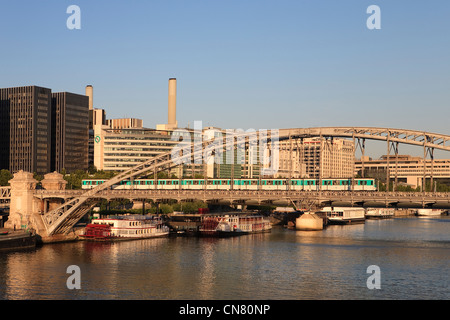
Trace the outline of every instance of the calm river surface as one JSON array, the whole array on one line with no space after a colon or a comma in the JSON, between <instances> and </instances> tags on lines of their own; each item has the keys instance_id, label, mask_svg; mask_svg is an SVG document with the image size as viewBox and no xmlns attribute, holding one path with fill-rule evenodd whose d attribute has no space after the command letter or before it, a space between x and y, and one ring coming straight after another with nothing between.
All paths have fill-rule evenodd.
<instances>
[{"instance_id":1,"label":"calm river surface","mask_svg":"<svg viewBox=\"0 0 450 320\"><path fill-rule=\"evenodd\" d=\"M428 218L410 217L381 220L367 220L365 224L346 226L330 226L322 231L306 232L274 227L271 233L248 235L232 238L199 238L175 237L106 244L102 243L80 242L44 245L32 251L22 252L0 253L0 300L84 299L127 300L156 299L160 300L191 299L195 300L254 299L293 300L316 299L434 299L450 299L449 282L450 258L450 216ZM68 290L66 283L71 274L66 273L69 265L79 266L81 273L81 289ZM372 275L366 271L370 265L379 266L381 273L380 279L381 289L367 289L367 279Z\"/></svg>"}]
</instances>

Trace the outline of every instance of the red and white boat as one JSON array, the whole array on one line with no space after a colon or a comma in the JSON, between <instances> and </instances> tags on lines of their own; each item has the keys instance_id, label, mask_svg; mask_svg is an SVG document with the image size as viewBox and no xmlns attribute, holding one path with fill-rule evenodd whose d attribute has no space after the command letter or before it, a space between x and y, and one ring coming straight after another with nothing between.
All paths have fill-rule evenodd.
<instances>
[{"instance_id":1,"label":"red and white boat","mask_svg":"<svg viewBox=\"0 0 450 320\"><path fill-rule=\"evenodd\" d=\"M154 216L117 216L112 218L100 219L96 219L86 226L84 233L80 237L87 240L102 241L118 241L142 239L169 236L169 228L165 225L160 217Z\"/></svg>"}]
</instances>

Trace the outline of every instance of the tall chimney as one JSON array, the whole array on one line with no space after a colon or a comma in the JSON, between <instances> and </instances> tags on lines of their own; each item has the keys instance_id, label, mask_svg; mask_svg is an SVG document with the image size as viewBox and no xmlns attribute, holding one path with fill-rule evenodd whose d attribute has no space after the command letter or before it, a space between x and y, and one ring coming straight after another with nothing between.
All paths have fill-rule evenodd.
<instances>
[{"instance_id":1,"label":"tall chimney","mask_svg":"<svg viewBox=\"0 0 450 320\"><path fill-rule=\"evenodd\" d=\"M176 128L178 124L177 125L176 116L176 78L170 78L169 80L168 95L168 126L174 128Z\"/></svg>"},{"instance_id":2,"label":"tall chimney","mask_svg":"<svg viewBox=\"0 0 450 320\"><path fill-rule=\"evenodd\" d=\"M93 89L92 85L87 85L86 88L86 96L90 97L89 98L89 110L93 110Z\"/></svg>"}]
</instances>

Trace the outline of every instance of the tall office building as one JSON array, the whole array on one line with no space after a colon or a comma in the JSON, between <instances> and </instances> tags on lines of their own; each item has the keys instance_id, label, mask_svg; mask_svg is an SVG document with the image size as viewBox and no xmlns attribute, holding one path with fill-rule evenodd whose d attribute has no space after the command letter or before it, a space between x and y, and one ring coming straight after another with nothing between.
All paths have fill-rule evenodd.
<instances>
[{"instance_id":1,"label":"tall office building","mask_svg":"<svg viewBox=\"0 0 450 320\"><path fill-rule=\"evenodd\" d=\"M68 173L78 169L87 170L88 141L88 128L89 118L88 107L89 99L85 96L65 92L52 94L51 89L35 86L23 86L25 87L4 88L0 90L0 169L7 169L12 173L22 170L34 173L45 174L54 170L61 171L64 167Z\"/></svg>"},{"instance_id":2,"label":"tall office building","mask_svg":"<svg viewBox=\"0 0 450 320\"><path fill-rule=\"evenodd\" d=\"M88 150L89 128L89 97L67 92L52 93L52 129L51 170L60 172L64 169L69 173L79 170L87 170L88 166Z\"/></svg>"},{"instance_id":3,"label":"tall office building","mask_svg":"<svg viewBox=\"0 0 450 320\"><path fill-rule=\"evenodd\" d=\"M26 86L22 87L6 88L0 89L0 122L1 168L14 172L21 170L42 174L50 172L51 142L51 89L35 86Z\"/></svg>"}]
</instances>

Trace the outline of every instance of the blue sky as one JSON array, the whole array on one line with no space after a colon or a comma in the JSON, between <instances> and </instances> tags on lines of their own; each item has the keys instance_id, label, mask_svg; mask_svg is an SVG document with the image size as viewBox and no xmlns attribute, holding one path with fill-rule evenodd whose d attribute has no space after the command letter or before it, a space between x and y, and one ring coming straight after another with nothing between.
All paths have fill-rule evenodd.
<instances>
[{"instance_id":1,"label":"blue sky","mask_svg":"<svg viewBox=\"0 0 450 320\"><path fill-rule=\"evenodd\" d=\"M248 129L329 126L376 126L412 129L450 134L450 2L445 0L423 1L344 0L340 1L233 0L223 1L172 0L90 1L72 0L2 1L0 9L0 30L2 42L0 87L35 85L47 87L55 91L66 91L83 94L86 84L94 85L94 106L106 110L108 118L129 117L143 118L145 127L167 122L167 80L176 76L178 84L177 118L181 127L200 119L204 125ZM68 30L66 8L73 3L81 8L81 30ZM381 8L381 30L368 30L366 8L373 3Z\"/></svg>"}]
</instances>

